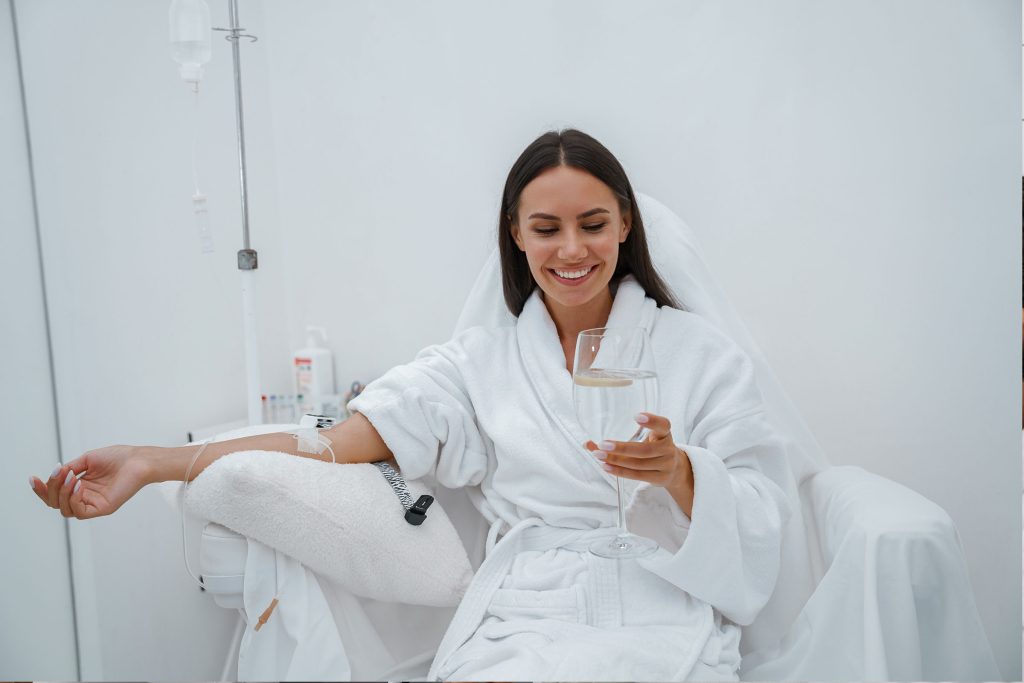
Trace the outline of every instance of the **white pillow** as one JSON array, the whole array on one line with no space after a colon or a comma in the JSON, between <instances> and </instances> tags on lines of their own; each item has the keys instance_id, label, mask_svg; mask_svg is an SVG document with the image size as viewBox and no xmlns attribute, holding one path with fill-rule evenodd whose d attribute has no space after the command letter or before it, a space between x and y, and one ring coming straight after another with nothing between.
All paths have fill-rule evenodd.
<instances>
[{"instance_id":1,"label":"white pillow","mask_svg":"<svg viewBox=\"0 0 1024 683\"><path fill-rule=\"evenodd\" d=\"M190 512L293 557L314 572L337 582L356 595L382 601L437 606L458 605L474 572L459 536L438 501L431 505L422 524L415 527L404 520L404 508L379 470L371 464L337 464L271 451L239 451L218 458L189 484L184 501ZM419 481L406 482L413 499L431 492Z\"/></svg>"}]
</instances>

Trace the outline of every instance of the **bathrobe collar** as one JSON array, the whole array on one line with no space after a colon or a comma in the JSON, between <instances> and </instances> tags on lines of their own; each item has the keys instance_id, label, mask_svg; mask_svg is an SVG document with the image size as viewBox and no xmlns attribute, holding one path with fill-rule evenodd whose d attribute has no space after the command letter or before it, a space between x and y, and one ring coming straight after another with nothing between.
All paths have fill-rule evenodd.
<instances>
[{"instance_id":1,"label":"bathrobe collar","mask_svg":"<svg viewBox=\"0 0 1024 683\"><path fill-rule=\"evenodd\" d=\"M517 342L529 379L547 412L551 415L568 440L576 446L577 451L568 455L589 454L584 445L591 437L585 434L575 414L572 379L565 366L565 358L556 327L541 297L539 286L531 293L516 323ZM650 299L631 273L620 280L605 327L643 326L652 335L657 312L657 303ZM601 474L603 478L614 486L615 477L604 470L595 458L587 456L586 461Z\"/></svg>"}]
</instances>

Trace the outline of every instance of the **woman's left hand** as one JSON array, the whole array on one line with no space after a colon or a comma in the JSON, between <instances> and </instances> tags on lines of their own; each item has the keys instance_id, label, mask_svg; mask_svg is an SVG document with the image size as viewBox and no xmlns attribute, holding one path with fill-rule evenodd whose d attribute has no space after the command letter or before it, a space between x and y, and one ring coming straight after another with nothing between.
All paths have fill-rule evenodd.
<instances>
[{"instance_id":1,"label":"woman's left hand","mask_svg":"<svg viewBox=\"0 0 1024 683\"><path fill-rule=\"evenodd\" d=\"M603 448L589 440L584 446L597 458L603 460L605 470L616 476L642 481L666 488L675 495L693 491L693 470L687 453L675 444L672 437L670 421L665 417L647 413L640 413L648 418L647 423L636 421L650 430L646 440L638 442L604 441L600 444L609 448Z\"/></svg>"}]
</instances>

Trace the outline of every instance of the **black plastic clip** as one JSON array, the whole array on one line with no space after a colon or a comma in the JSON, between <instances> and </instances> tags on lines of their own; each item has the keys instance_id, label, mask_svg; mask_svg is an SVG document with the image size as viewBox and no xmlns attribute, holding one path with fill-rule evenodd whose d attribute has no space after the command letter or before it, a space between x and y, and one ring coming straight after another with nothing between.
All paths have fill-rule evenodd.
<instances>
[{"instance_id":1,"label":"black plastic clip","mask_svg":"<svg viewBox=\"0 0 1024 683\"><path fill-rule=\"evenodd\" d=\"M432 496L424 494L420 496L414 505L405 512L405 520L412 525L421 525L425 518L427 510L434 500Z\"/></svg>"}]
</instances>

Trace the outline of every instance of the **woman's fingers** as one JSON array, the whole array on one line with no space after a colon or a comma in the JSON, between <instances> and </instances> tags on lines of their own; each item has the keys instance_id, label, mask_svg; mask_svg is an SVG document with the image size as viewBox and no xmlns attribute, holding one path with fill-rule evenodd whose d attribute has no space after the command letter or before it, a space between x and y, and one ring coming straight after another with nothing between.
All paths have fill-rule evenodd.
<instances>
[{"instance_id":1,"label":"woman's fingers","mask_svg":"<svg viewBox=\"0 0 1024 683\"><path fill-rule=\"evenodd\" d=\"M75 517L79 519L84 519L88 518L88 509L85 500L85 486L83 478L79 478L76 482L72 484L72 490L69 495L69 504Z\"/></svg>"},{"instance_id":2,"label":"woman's fingers","mask_svg":"<svg viewBox=\"0 0 1024 683\"><path fill-rule=\"evenodd\" d=\"M47 492L46 483L41 480L37 477L31 475L30 480L33 493L43 502L47 504L46 490Z\"/></svg>"},{"instance_id":3,"label":"woman's fingers","mask_svg":"<svg viewBox=\"0 0 1024 683\"><path fill-rule=\"evenodd\" d=\"M650 413L641 413L636 416L638 424L649 429L645 440L637 442L604 440L600 442L588 441L584 444L585 448L602 461L607 471L616 476L623 477L660 484L675 468L680 451L673 441L671 433L671 423L668 418Z\"/></svg>"},{"instance_id":4,"label":"woman's fingers","mask_svg":"<svg viewBox=\"0 0 1024 683\"><path fill-rule=\"evenodd\" d=\"M652 413L639 413L636 418L646 417L646 421L637 420L638 424L645 426L650 432L647 436L647 441L664 439L671 434L671 425L670 421L667 417L656 415Z\"/></svg>"},{"instance_id":5,"label":"woman's fingers","mask_svg":"<svg viewBox=\"0 0 1024 683\"><path fill-rule=\"evenodd\" d=\"M671 444L671 423L667 418L649 413L640 413L648 418L646 422L637 422L648 428L649 432L645 440L637 442L629 442L605 440L597 444L598 448L604 452L633 457L658 457L661 453L658 446L666 442Z\"/></svg>"},{"instance_id":6,"label":"woman's fingers","mask_svg":"<svg viewBox=\"0 0 1024 683\"><path fill-rule=\"evenodd\" d=\"M612 454L605 458L605 464L621 467L628 469L642 471L654 471L667 470L671 465L674 456L670 453L660 452L652 456L637 458Z\"/></svg>"},{"instance_id":7,"label":"woman's fingers","mask_svg":"<svg viewBox=\"0 0 1024 683\"><path fill-rule=\"evenodd\" d=\"M650 413L641 413L637 417L646 417L646 419L637 419L637 423L647 427L649 431L646 440L638 442L629 442L605 440L598 443L588 442L584 446L603 462L605 469L615 475L644 480L656 480L660 478L660 473L671 472L675 466L678 455L678 449L671 437L671 424L668 418Z\"/></svg>"},{"instance_id":8,"label":"woman's fingers","mask_svg":"<svg viewBox=\"0 0 1024 683\"><path fill-rule=\"evenodd\" d=\"M641 481L645 481L648 479L648 475L642 475L636 470L625 467L610 465L605 464L604 468L609 474L618 477Z\"/></svg>"},{"instance_id":9,"label":"woman's fingers","mask_svg":"<svg viewBox=\"0 0 1024 683\"><path fill-rule=\"evenodd\" d=\"M674 442L670 439L658 439L653 441L631 442L610 441L598 443L599 450L610 455L622 456L636 458L649 458L658 457L664 453L665 449L674 447Z\"/></svg>"},{"instance_id":10,"label":"woman's fingers","mask_svg":"<svg viewBox=\"0 0 1024 683\"><path fill-rule=\"evenodd\" d=\"M32 477L32 489L41 500L50 507L61 510L61 502L60 498L63 486L70 472L75 472L73 476L78 477L85 473L88 467L88 454L84 454L68 463L59 463L51 474L45 481L36 477ZM72 487L75 482L71 482Z\"/></svg>"},{"instance_id":11,"label":"woman's fingers","mask_svg":"<svg viewBox=\"0 0 1024 683\"><path fill-rule=\"evenodd\" d=\"M585 448L593 453L600 451L600 455L594 455L604 461L609 461L609 455L613 456L612 460L620 462L627 460L644 460L656 458L664 454L658 452L649 452L645 446L644 450L638 452L632 457L625 455L626 451L622 449L622 445L627 442L602 442L603 445L611 444L615 447L604 448L592 441L585 442Z\"/></svg>"},{"instance_id":12,"label":"woman's fingers","mask_svg":"<svg viewBox=\"0 0 1024 683\"><path fill-rule=\"evenodd\" d=\"M120 503L111 500L110 495L118 496L141 489L139 465L123 468L128 452L124 446L115 446L89 452L57 467L45 481L37 477L30 477L33 491L47 505L60 511L63 516L87 519L112 512Z\"/></svg>"},{"instance_id":13,"label":"woman's fingers","mask_svg":"<svg viewBox=\"0 0 1024 683\"><path fill-rule=\"evenodd\" d=\"M59 493L67 475L68 469L63 465L59 465L46 483L46 502L50 507L59 509Z\"/></svg>"},{"instance_id":14,"label":"woman's fingers","mask_svg":"<svg viewBox=\"0 0 1024 683\"><path fill-rule=\"evenodd\" d=\"M71 517L75 516L70 504L70 497L78 481L74 474L73 470L69 469L68 473L61 487L59 494L59 506L62 513L65 517Z\"/></svg>"}]
</instances>

